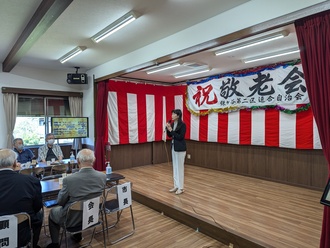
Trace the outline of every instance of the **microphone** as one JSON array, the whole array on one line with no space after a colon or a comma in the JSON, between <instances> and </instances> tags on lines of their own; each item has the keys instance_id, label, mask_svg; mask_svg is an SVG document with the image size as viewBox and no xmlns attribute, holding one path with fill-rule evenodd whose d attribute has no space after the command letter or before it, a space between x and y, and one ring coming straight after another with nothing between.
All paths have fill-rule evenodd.
<instances>
[{"instance_id":1,"label":"microphone","mask_svg":"<svg viewBox=\"0 0 330 248\"><path fill-rule=\"evenodd\" d=\"M169 124L171 124L172 120L173 119L168 120L167 124L168 123ZM164 131L168 130L167 129L167 126L165 124L165 130Z\"/></svg>"}]
</instances>

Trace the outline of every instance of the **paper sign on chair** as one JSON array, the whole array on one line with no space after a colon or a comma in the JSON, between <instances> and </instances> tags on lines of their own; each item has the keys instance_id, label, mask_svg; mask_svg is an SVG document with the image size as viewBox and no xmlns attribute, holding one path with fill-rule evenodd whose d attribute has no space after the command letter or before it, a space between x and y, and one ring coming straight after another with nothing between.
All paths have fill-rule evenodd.
<instances>
[{"instance_id":1,"label":"paper sign on chair","mask_svg":"<svg viewBox=\"0 0 330 248\"><path fill-rule=\"evenodd\" d=\"M94 225L94 224L98 223L99 219L99 211L100 197L96 197L96 198L91 199L84 202L83 205L83 219L82 228L83 230L90 226Z\"/></svg>"},{"instance_id":2,"label":"paper sign on chair","mask_svg":"<svg viewBox=\"0 0 330 248\"><path fill-rule=\"evenodd\" d=\"M6 215L4 216L0 216L0 247L17 247L17 233L17 218L13 215Z\"/></svg>"}]
</instances>

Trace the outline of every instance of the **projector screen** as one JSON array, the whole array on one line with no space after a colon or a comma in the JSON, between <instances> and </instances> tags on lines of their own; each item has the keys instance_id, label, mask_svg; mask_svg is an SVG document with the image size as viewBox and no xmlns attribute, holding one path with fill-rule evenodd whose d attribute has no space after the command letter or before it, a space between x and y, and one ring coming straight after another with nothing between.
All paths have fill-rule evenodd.
<instances>
[{"instance_id":1,"label":"projector screen","mask_svg":"<svg viewBox=\"0 0 330 248\"><path fill-rule=\"evenodd\" d=\"M55 136L56 139L75 138L84 138L88 137L89 133L88 132L88 117L52 117L51 120L51 128L52 132Z\"/></svg>"}]
</instances>

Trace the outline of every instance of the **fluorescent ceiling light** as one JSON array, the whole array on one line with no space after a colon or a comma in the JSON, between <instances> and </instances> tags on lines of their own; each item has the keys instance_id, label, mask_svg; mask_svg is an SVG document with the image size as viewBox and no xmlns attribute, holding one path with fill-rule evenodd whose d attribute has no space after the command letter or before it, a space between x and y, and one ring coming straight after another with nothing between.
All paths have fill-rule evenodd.
<instances>
[{"instance_id":1,"label":"fluorescent ceiling light","mask_svg":"<svg viewBox=\"0 0 330 248\"><path fill-rule=\"evenodd\" d=\"M115 32L132 22L137 19L137 14L132 11L126 14L118 19L114 22L109 25L93 36L91 38L93 41L97 43L104 39Z\"/></svg>"},{"instance_id":2,"label":"fluorescent ceiling light","mask_svg":"<svg viewBox=\"0 0 330 248\"><path fill-rule=\"evenodd\" d=\"M166 70L177 67L181 65L179 62L177 62L175 63L169 64L162 66L157 67L146 71L147 74L150 74L158 72L165 70Z\"/></svg>"},{"instance_id":3,"label":"fluorescent ceiling light","mask_svg":"<svg viewBox=\"0 0 330 248\"><path fill-rule=\"evenodd\" d=\"M215 52L215 54L216 56L239 50L257 45L268 42L278 39L282 38L288 35L288 33L287 31L284 31L277 33L262 37L246 42L223 49Z\"/></svg>"},{"instance_id":4,"label":"fluorescent ceiling light","mask_svg":"<svg viewBox=\"0 0 330 248\"><path fill-rule=\"evenodd\" d=\"M84 46L78 46L63 56L59 59L61 63L64 63L74 57L79 54L87 48Z\"/></svg>"},{"instance_id":5,"label":"fluorescent ceiling light","mask_svg":"<svg viewBox=\"0 0 330 248\"><path fill-rule=\"evenodd\" d=\"M250 63L262 60L273 58L286 55L297 53L300 51L298 48L293 49L284 51L277 52L279 53L267 54L262 56L254 57L241 60L245 63Z\"/></svg>"},{"instance_id":6,"label":"fluorescent ceiling light","mask_svg":"<svg viewBox=\"0 0 330 248\"><path fill-rule=\"evenodd\" d=\"M172 75L176 78L186 77L189 76L202 73L207 72L211 70L211 68L202 68L204 69L189 71L184 73Z\"/></svg>"}]
</instances>

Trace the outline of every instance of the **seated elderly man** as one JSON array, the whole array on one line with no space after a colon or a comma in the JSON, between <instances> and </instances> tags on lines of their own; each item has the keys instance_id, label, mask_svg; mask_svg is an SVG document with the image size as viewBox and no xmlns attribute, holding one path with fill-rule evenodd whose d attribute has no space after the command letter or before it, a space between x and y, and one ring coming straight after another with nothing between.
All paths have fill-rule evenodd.
<instances>
[{"instance_id":1,"label":"seated elderly man","mask_svg":"<svg viewBox=\"0 0 330 248\"><path fill-rule=\"evenodd\" d=\"M52 208L49 215L49 227L52 243L47 246L46 248L59 247L59 240L60 226L64 223L67 210L69 205L76 201L87 200L101 195L104 189L106 182L106 176L104 173L94 170L93 165L95 160L94 151L87 149L82 149L77 155L77 160L80 170L76 173L64 178L62 188L58 195L57 201L60 206ZM74 235L73 237L78 243L82 238L80 232L78 235ZM72 223L73 225L77 225L81 222L81 218L76 223Z\"/></svg>"},{"instance_id":2,"label":"seated elderly man","mask_svg":"<svg viewBox=\"0 0 330 248\"><path fill-rule=\"evenodd\" d=\"M34 156L33 152L29 149L25 148L24 147L23 139L19 138L17 138L13 140L13 149L17 154L17 162L21 164L29 162L31 162L34 157Z\"/></svg>"},{"instance_id":3,"label":"seated elderly man","mask_svg":"<svg viewBox=\"0 0 330 248\"><path fill-rule=\"evenodd\" d=\"M30 214L33 232L33 247L40 247L36 244L38 243L43 217L41 210L42 208L42 204L41 185L39 180L31 176L20 174L13 171L16 166L16 161L17 155L13 150L7 149L2 149L0 152L0 191L1 189L0 198L0 215L8 215L23 212ZM24 222L19 226L18 239L19 248L30 238L24 230L28 226Z\"/></svg>"},{"instance_id":4,"label":"seated elderly man","mask_svg":"<svg viewBox=\"0 0 330 248\"><path fill-rule=\"evenodd\" d=\"M49 161L50 161L53 159L55 159L55 161L61 161L63 158L63 154L60 146L54 143L55 142L55 138L54 134L50 133L48 133L45 138L46 144L42 146L38 149L38 161L44 162Z\"/></svg>"}]
</instances>

